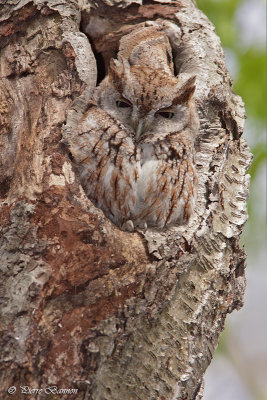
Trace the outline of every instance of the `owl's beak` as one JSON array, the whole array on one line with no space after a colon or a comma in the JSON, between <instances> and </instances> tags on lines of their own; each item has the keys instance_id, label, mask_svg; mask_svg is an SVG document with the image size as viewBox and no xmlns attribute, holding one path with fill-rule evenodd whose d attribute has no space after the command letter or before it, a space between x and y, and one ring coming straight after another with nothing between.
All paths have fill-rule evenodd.
<instances>
[{"instance_id":1,"label":"owl's beak","mask_svg":"<svg viewBox=\"0 0 267 400\"><path fill-rule=\"evenodd\" d=\"M143 130L144 120L142 119L140 119L137 126L136 130L136 134L135 137L137 141L139 139L141 135Z\"/></svg>"}]
</instances>

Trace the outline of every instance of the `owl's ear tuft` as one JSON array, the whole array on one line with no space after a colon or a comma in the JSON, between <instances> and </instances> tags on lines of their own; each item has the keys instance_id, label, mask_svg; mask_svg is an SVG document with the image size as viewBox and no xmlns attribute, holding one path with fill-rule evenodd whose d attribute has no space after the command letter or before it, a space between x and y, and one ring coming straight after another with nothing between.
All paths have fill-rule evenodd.
<instances>
[{"instance_id":1,"label":"owl's ear tuft","mask_svg":"<svg viewBox=\"0 0 267 400\"><path fill-rule=\"evenodd\" d=\"M182 104L188 103L188 102L192 97L195 91L196 85L195 87L196 76L192 76L182 83L182 85L179 83L178 82L177 94L173 101L173 105Z\"/></svg>"},{"instance_id":2,"label":"owl's ear tuft","mask_svg":"<svg viewBox=\"0 0 267 400\"><path fill-rule=\"evenodd\" d=\"M113 83L118 81L121 79L123 71L122 66L122 65L119 61L115 59L111 59L110 62L108 74L111 79L113 82Z\"/></svg>"},{"instance_id":3,"label":"owl's ear tuft","mask_svg":"<svg viewBox=\"0 0 267 400\"><path fill-rule=\"evenodd\" d=\"M118 59L111 59L109 67L109 77L110 77L113 84L117 90L121 93L123 92L123 83L122 85L123 79L121 78L128 77L126 76L130 74L130 64L123 58L119 56Z\"/></svg>"}]
</instances>

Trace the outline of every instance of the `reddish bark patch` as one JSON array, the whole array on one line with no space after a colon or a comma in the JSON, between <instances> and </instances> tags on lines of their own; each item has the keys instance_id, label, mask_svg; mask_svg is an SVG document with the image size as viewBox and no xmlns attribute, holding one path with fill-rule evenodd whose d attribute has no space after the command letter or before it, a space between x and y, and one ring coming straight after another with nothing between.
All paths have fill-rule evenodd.
<instances>
[{"instance_id":1,"label":"reddish bark patch","mask_svg":"<svg viewBox=\"0 0 267 400\"><path fill-rule=\"evenodd\" d=\"M10 216L10 212L12 207L11 205L3 205L0 210L0 226L2 227L6 225L9 221Z\"/></svg>"},{"instance_id":2,"label":"reddish bark patch","mask_svg":"<svg viewBox=\"0 0 267 400\"><path fill-rule=\"evenodd\" d=\"M122 301L134 295L135 285L131 285L123 290L120 294L120 296L111 296L106 298L102 298L97 304L89 307L82 307L76 308L65 314L60 322L60 328L55 335L52 336L49 351L46 357L46 364L58 370L58 375L63 376L64 374L61 368L71 368L76 365L80 365L80 361L78 361L76 354L80 353L78 344L88 339L88 333L89 329L97 325L103 320L112 315L116 312ZM64 357L64 362L58 364L58 359Z\"/></svg>"},{"instance_id":3,"label":"reddish bark patch","mask_svg":"<svg viewBox=\"0 0 267 400\"><path fill-rule=\"evenodd\" d=\"M164 5L156 4L142 5L138 8L138 12L142 17L150 19L151 18L159 17L168 18L172 18L174 14L178 12L182 6L178 3L177 3L173 5Z\"/></svg>"},{"instance_id":4,"label":"reddish bark patch","mask_svg":"<svg viewBox=\"0 0 267 400\"><path fill-rule=\"evenodd\" d=\"M121 242L120 236L126 234L112 226L108 234L104 233L101 228L103 221L99 221L94 213L85 213L81 211L80 205L65 193L65 188L56 187L43 195L43 200L38 202L31 220L38 228L37 234L39 239L49 242L43 257L53 271L50 281L46 286L46 294L54 298L66 291L70 293L82 290L90 281L95 280L109 274L113 270L124 267L124 269L131 271L134 265L136 273L142 271L147 260L141 240L137 235L129 235L129 244ZM134 247L133 237L137 240L138 253Z\"/></svg>"},{"instance_id":5,"label":"reddish bark patch","mask_svg":"<svg viewBox=\"0 0 267 400\"><path fill-rule=\"evenodd\" d=\"M39 368L46 371L44 379L50 380L54 375L58 383L81 374L83 352L81 348L82 344L90 340L90 329L98 326L101 322L117 313L129 298L141 295L141 275L145 273L145 268L147 261L144 247L140 238L137 234L128 234L121 231L104 218L98 216L93 212L84 212L78 202L73 199L71 193L67 192L66 187L61 188L57 186L42 194L36 205L34 213L31 217L31 223L37 226L37 232L38 240L48 242L43 257L52 270L51 277L41 292L42 301L39 308L35 310L33 329L27 343L29 363L39 354ZM89 375L97 360L92 359L92 367L87 365ZM55 167L62 162L60 157L55 156Z\"/></svg>"},{"instance_id":6,"label":"reddish bark patch","mask_svg":"<svg viewBox=\"0 0 267 400\"><path fill-rule=\"evenodd\" d=\"M18 10L13 12L12 16L9 18L8 22L2 22L0 25L0 48L5 47L6 43L5 39L10 36L16 33L23 31L25 28L25 24L29 22L28 20L34 18L39 11L36 8L33 4L29 4L24 7Z\"/></svg>"}]
</instances>

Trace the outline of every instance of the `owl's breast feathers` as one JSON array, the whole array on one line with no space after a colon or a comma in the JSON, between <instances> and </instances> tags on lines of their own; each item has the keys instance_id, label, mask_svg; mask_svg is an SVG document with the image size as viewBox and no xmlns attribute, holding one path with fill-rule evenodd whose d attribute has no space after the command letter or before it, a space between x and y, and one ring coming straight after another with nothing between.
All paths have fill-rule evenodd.
<instances>
[{"instance_id":1,"label":"owl's breast feathers","mask_svg":"<svg viewBox=\"0 0 267 400\"><path fill-rule=\"evenodd\" d=\"M179 139L173 135L169 138L151 143L135 144L122 124L97 107L92 107L83 122L79 133L71 144L71 151L80 171L81 182L88 196L115 224L122 226L126 221L131 220L135 226L149 226L161 229L170 224L181 224L186 223L190 215L194 201L194 189L196 181L192 158L186 134L179 135Z\"/></svg>"}]
</instances>

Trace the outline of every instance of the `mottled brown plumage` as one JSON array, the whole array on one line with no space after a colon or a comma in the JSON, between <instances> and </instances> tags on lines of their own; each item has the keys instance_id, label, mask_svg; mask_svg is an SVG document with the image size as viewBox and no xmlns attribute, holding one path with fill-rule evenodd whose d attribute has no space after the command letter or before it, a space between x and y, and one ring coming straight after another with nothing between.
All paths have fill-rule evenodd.
<instances>
[{"instance_id":1,"label":"mottled brown plumage","mask_svg":"<svg viewBox=\"0 0 267 400\"><path fill-rule=\"evenodd\" d=\"M111 61L108 75L95 90L93 102L81 123L77 135L69 141L70 149L79 170L81 182L88 197L117 225L123 229L132 230L136 227L144 228L149 227L160 229L171 225L187 223L193 209L197 182L194 167L194 138L198 128L198 120L192 95L195 89L195 77L182 75L174 77L168 39L164 32L150 28L138 28L122 39L118 59ZM153 59L146 58L144 54L153 54Z\"/></svg>"}]
</instances>

